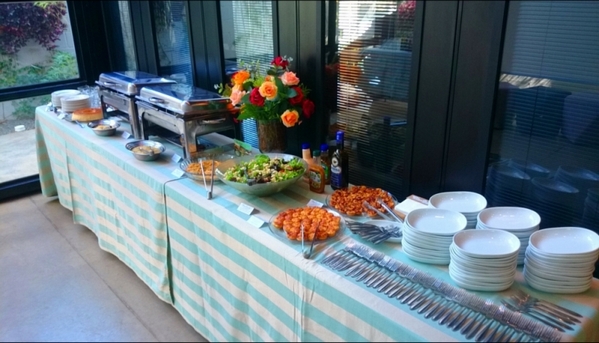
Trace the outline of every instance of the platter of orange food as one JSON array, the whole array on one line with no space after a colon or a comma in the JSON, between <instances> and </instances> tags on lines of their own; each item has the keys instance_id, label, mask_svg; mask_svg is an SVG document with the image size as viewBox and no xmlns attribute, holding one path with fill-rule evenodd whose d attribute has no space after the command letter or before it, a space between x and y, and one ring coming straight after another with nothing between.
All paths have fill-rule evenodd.
<instances>
[{"instance_id":1,"label":"platter of orange food","mask_svg":"<svg viewBox=\"0 0 599 343\"><path fill-rule=\"evenodd\" d=\"M366 202L378 210L383 213L387 213L386 209L378 202L378 198L392 210L397 205L398 201L393 195L383 189L364 186L353 186L346 189L339 189L334 191L326 200L326 205L334 209L344 215L351 217L366 217L373 218L378 216L377 212L364 206L364 202Z\"/></svg>"},{"instance_id":2,"label":"platter of orange food","mask_svg":"<svg viewBox=\"0 0 599 343\"><path fill-rule=\"evenodd\" d=\"M269 223L269 227L274 235L284 240L289 240L297 242L301 242L301 227L303 222L304 230L304 241L309 242L315 239L318 241L327 239L333 237L345 228L345 221L338 213L330 209L305 206L307 207L293 208L281 211L273 216ZM316 238L314 234L316 230Z\"/></svg>"}]
</instances>

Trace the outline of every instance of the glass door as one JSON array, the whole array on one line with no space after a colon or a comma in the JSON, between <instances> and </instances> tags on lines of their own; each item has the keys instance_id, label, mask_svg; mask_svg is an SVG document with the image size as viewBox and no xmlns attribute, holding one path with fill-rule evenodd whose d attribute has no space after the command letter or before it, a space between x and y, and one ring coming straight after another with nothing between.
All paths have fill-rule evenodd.
<instances>
[{"instance_id":1,"label":"glass door","mask_svg":"<svg viewBox=\"0 0 599 343\"><path fill-rule=\"evenodd\" d=\"M416 0L398 1L328 1L326 8L327 20L325 82L325 102L330 112L329 140L333 146L337 129L345 131L346 147L350 156L350 183L383 188L397 195L401 194L407 124L408 100L413 55L412 51Z\"/></svg>"}]
</instances>

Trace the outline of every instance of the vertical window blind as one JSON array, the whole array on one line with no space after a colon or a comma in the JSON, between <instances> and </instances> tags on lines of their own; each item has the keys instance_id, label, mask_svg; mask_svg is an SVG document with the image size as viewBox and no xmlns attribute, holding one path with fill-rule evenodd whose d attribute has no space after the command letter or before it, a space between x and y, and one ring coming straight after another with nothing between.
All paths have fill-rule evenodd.
<instances>
[{"instance_id":1,"label":"vertical window blind","mask_svg":"<svg viewBox=\"0 0 599 343\"><path fill-rule=\"evenodd\" d=\"M499 82L492 149L492 160L488 172L486 194L491 206L525 206L541 214L541 228L564 226L583 226L599 232L599 2L589 1L510 1L502 64L502 72Z\"/></svg>"},{"instance_id":2,"label":"vertical window blind","mask_svg":"<svg viewBox=\"0 0 599 343\"><path fill-rule=\"evenodd\" d=\"M272 1L221 1L222 37L226 71L228 78L243 64L258 62L264 75L274 57L274 45ZM255 120L244 120L240 123L242 139L258 149L258 138Z\"/></svg>"},{"instance_id":3,"label":"vertical window blind","mask_svg":"<svg viewBox=\"0 0 599 343\"><path fill-rule=\"evenodd\" d=\"M338 128L346 131L346 142L350 157L350 183L380 187L396 193L400 192L405 138L405 129L412 54L415 1L337 1L337 18L328 18L337 21L337 37L338 49L337 58L327 66L326 70L338 73L332 119L333 124L329 133L332 140ZM376 178L371 176L377 174Z\"/></svg>"}]
</instances>

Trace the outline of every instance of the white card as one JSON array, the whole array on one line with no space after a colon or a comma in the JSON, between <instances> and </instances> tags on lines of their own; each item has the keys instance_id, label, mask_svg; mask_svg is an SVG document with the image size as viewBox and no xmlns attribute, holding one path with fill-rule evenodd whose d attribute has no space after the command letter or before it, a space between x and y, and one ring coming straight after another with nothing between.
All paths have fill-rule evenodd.
<instances>
[{"instance_id":1,"label":"white card","mask_svg":"<svg viewBox=\"0 0 599 343\"><path fill-rule=\"evenodd\" d=\"M58 115L58 119L62 120L63 119L66 117L66 113L62 113Z\"/></svg>"},{"instance_id":2,"label":"white card","mask_svg":"<svg viewBox=\"0 0 599 343\"><path fill-rule=\"evenodd\" d=\"M125 139L128 139L131 135L129 132L125 131L122 133L122 137Z\"/></svg>"},{"instance_id":3,"label":"white card","mask_svg":"<svg viewBox=\"0 0 599 343\"><path fill-rule=\"evenodd\" d=\"M324 205L324 204L320 202L313 199L310 199L310 200L307 204L308 207L323 207Z\"/></svg>"},{"instance_id":4,"label":"white card","mask_svg":"<svg viewBox=\"0 0 599 343\"><path fill-rule=\"evenodd\" d=\"M239 211L245 214L249 215L253 212L254 208L250 206L243 203L241 203L238 208L238 212Z\"/></svg>"},{"instance_id":5,"label":"white card","mask_svg":"<svg viewBox=\"0 0 599 343\"><path fill-rule=\"evenodd\" d=\"M175 154L172 157L172 161L176 163L177 163L182 159L179 155Z\"/></svg>"},{"instance_id":6,"label":"white card","mask_svg":"<svg viewBox=\"0 0 599 343\"><path fill-rule=\"evenodd\" d=\"M250 216L250 217L248 220L249 223L258 228L260 228L264 223L264 221L259 218L255 216Z\"/></svg>"},{"instance_id":7,"label":"white card","mask_svg":"<svg viewBox=\"0 0 599 343\"><path fill-rule=\"evenodd\" d=\"M172 175L177 176L175 177L179 178L184 175L184 171L180 169L176 169L172 171Z\"/></svg>"}]
</instances>

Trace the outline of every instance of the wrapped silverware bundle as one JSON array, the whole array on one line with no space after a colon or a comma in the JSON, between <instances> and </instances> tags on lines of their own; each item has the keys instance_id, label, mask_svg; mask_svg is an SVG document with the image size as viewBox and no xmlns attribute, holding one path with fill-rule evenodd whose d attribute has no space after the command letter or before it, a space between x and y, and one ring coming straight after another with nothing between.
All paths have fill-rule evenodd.
<instances>
[{"instance_id":1,"label":"wrapped silverware bundle","mask_svg":"<svg viewBox=\"0 0 599 343\"><path fill-rule=\"evenodd\" d=\"M478 342L501 342L530 340L548 342L559 342L562 337L560 331L535 320L523 316L522 312L513 311L502 305L496 305L490 300L486 300L466 291L439 280L428 274L393 259L381 253L360 244L349 244L345 248L330 255L323 259L322 263L337 271L346 271L345 275L354 278L367 286L398 300L419 314L464 335L468 339L474 339Z\"/></svg>"}]
</instances>

